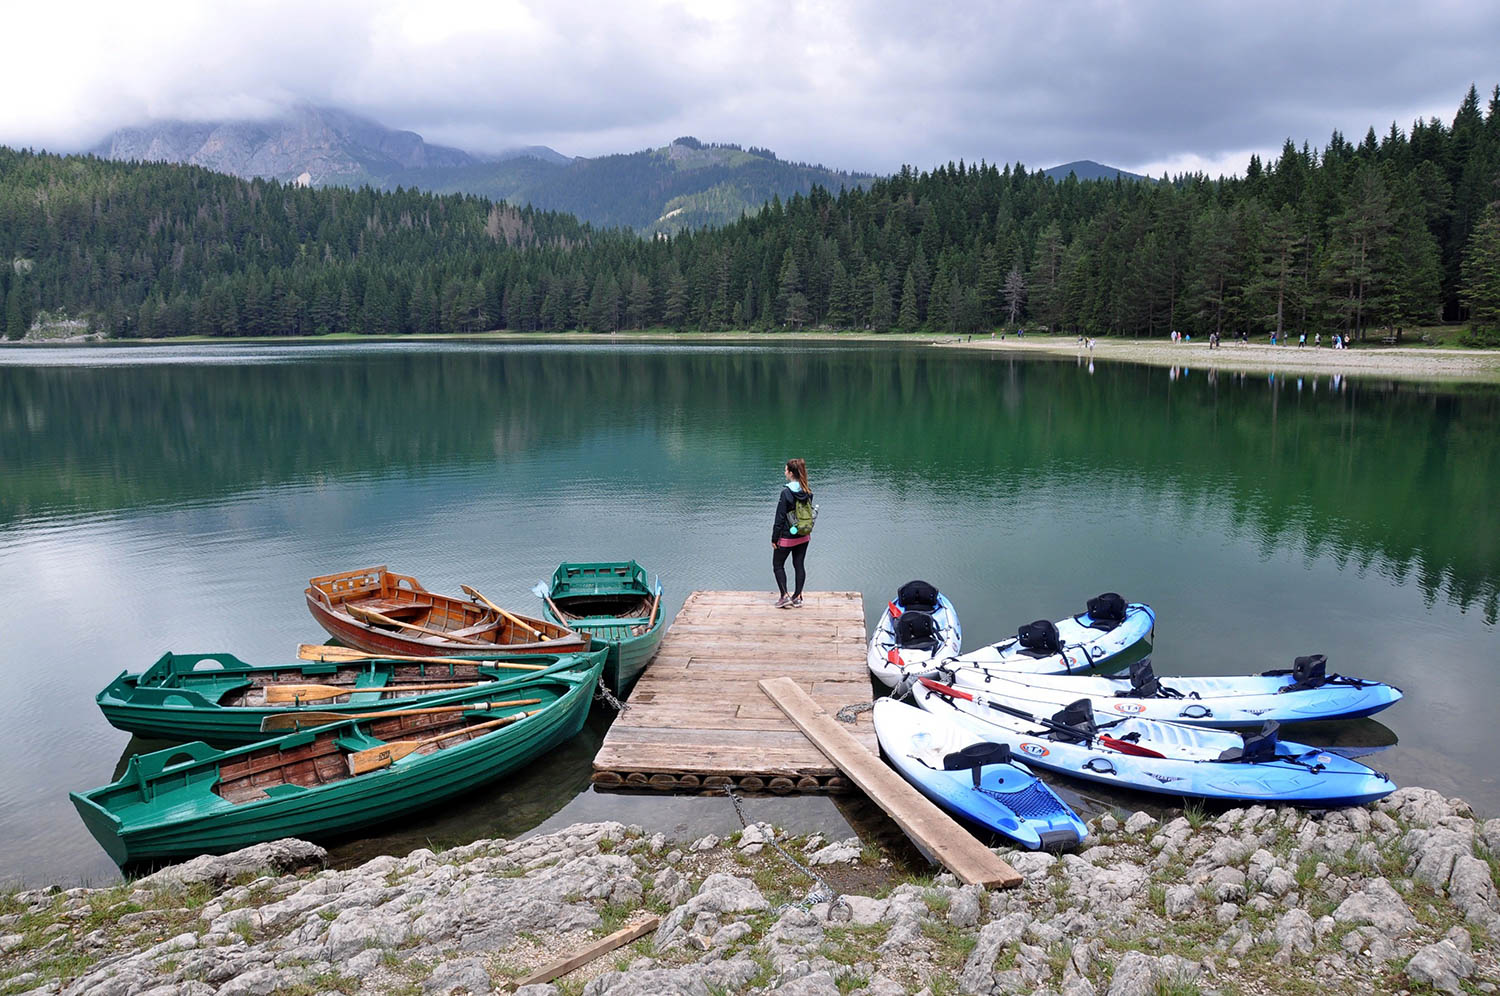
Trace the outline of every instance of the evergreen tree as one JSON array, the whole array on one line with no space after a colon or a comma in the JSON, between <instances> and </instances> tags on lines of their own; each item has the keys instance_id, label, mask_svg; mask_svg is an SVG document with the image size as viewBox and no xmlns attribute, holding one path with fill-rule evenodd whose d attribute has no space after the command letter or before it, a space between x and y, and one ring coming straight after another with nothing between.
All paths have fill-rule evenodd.
<instances>
[{"instance_id":1,"label":"evergreen tree","mask_svg":"<svg viewBox=\"0 0 1500 996\"><path fill-rule=\"evenodd\" d=\"M896 326L899 330L909 332L918 330L920 322L918 312L916 282L912 269L908 267L903 285L898 316L896 322Z\"/></svg>"}]
</instances>

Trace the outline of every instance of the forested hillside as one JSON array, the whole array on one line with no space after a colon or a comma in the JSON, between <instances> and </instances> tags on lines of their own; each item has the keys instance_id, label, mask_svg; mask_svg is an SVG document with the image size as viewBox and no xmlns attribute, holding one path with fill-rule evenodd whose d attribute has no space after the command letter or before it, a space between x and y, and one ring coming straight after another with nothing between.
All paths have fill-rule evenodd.
<instances>
[{"instance_id":1,"label":"forested hillside","mask_svg":"<svg viewBox=\"0 0 1500 996\"><path fill-rule=\"evenodd\" d=\"M925 173L911 170L835 196L821 187L722 228L649 239L591 228L566 215L513 208L471 196L297 188L168 165L135 165L0 149L0 274L5 334L23 334L39 308L91 315L97 328L123 336L447 332L565 329L810 327L968 331L1021 322L1093 334L1260 333L1277 328L1349 331L1470 318L1480 330L1500 327L1500 91L1498 86L1484 110L1472 88L1450 124L1433 119L1352 144L1336 133L1321 152L1288 143L1275 163L1251 161L1244 177L1220 181L1192 175L1164 183L1052 180L1022 167L952 164Z\"/></svg>"}]
</instances>

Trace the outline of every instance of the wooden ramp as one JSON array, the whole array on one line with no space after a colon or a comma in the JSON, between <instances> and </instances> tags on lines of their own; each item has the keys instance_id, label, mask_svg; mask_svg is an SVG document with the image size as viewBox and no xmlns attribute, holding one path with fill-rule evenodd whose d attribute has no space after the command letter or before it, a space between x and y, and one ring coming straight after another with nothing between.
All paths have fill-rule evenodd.
<instances>
[{"instance_id":1,"label":"wooden ramp","mask_svg":"<svg viewBox=\"0 0 1500 996\"><path fill-rule=\"evenodd\" d=\"M683 791L718 789L729 784L746 791L833 792L850 790L850 782L757 687L759 678L787 675L830 713L845 705L870 701L873 692L865 663L866 635L862 596L857 592L809 592L801 609L777 610L766 592L696 591L689 596L627 702L629 707L614 721L594 762L593 783L602 788L648 788ZM877 749L869 711L846 729L871 752Z\"/></svg>"},{"instance_id":2,"label":"wooden ramp","mask_svg":"<svg viewBox=\"0 0 1500 996\"><path fill-rule=\"evenodd\" d=\"M805 693L800 684L791 678L779 677L760 681L759 686L833 762L873 800L932 858L942 863L964 883L1007 888L1018 886L1023 879L1016 871L932 803L856 738L822 706Z\"/></svg>"}]
</instances>

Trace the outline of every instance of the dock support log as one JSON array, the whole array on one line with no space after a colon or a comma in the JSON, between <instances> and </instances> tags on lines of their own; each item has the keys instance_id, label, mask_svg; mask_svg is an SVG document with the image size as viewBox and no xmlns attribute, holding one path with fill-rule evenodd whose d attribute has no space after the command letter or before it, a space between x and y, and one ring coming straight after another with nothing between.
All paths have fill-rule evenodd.
<instances>
[{"instance_id":1,"label":"dock support log","mask_svg":"<svg viewBox=\"0 0 1500 996\"><path fill-rule=\"evenodd\" d=\"M790 677L759 680L759 687L822 753L874 801L926 852L938 860L965 884L980 884L988 888L1011 888L1022 884L1021 875L955 822L857 740Z\"/></svg>"}]
</instances>

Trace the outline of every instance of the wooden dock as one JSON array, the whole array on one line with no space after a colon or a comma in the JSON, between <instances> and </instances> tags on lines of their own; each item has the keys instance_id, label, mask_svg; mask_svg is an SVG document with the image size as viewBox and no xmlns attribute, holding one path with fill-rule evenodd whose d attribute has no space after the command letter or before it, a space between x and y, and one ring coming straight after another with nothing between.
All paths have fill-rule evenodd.
<instances>
[{"instance_id":1,"label":"wooden dock","mask_svg":"<svg viewBox=\"0 0 1500 996\"><path fill-rule=\"evenodd\" d=\"M789 676L830 714L847 704L869 702L873 693L865 664L866 634L862 596L857 592L809 592L801 609L778 610L767 592L697 591L691 594L668 630L658 652L632 692L626 710L614 721L594 762L593 783L602 788L651 788L667 791L718 790L728 784L745 791L800 792L850 791L852 784L761 691L756 682L765 677ZM869 711L847 728L870 752L878 752Z\"/></svg>"}]
</instances>

